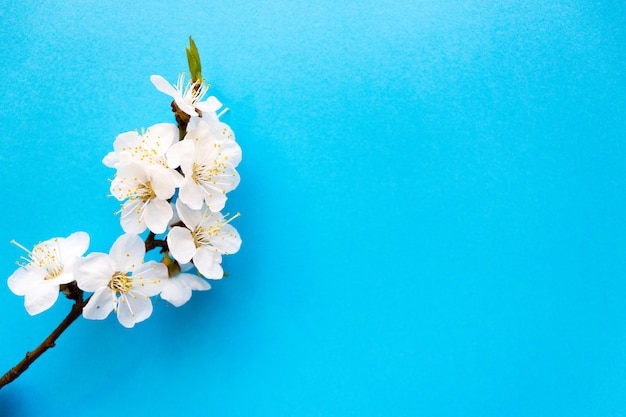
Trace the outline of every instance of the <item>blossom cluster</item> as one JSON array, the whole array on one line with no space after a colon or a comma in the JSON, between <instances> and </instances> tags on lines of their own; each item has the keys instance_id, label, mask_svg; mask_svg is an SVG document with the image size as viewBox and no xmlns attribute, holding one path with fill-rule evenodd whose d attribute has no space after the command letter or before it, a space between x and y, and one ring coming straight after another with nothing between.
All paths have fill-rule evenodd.
<instances>
[{"instance_id":1,"label":"blossom cluster","mask_svg":"<svg viewBox=\"0 0 626 417\"><path fill-rule=\"evenodd\" d=\"M103 163L116 171L110 187L111 195L121 202L120 223L124 233L113 244L108 254L95 252L84 256L89 246L89 234L77 232L65 238L54 238L38 244L28 254L21 266L8 280L9 287L16 295L23 295L26 309L30 314L37 314L51 307L58 298L59 290L74 282L81 291L92 293L82 315L89 319L104 319L114 310L122 326L131 327L151 316L153 307L151 297L158 296L176 306L184 305L190 298L193 290L207 290L211 288L207 279L223 278L222 256L237 252L242 244L239 234L230 223L238 214L231 216L222 214L229 192L238 186L240 179L236 169L243 156L231 128L220 120L222 104L213 96L205 98L208 87L203 81L187 81L182 74L176 85L170 85L162 76L152 75L151 80L158 90L172 97L172 105L178 120L183 116L185 124L160 123L141 131L133 131L119 134L113 144L113 151L104 157ZM145 261L147 244L140 236L147 231L153 241L157 235L164 256L160 262L153 260Z\"/></svg>"}]
</instances>

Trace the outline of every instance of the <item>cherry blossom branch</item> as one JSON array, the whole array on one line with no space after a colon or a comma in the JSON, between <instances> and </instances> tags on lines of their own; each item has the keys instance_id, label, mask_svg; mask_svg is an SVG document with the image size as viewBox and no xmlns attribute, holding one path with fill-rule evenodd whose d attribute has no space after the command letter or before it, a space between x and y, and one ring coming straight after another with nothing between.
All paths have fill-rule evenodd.
<instances>
[{"instance_id":1,"label":"cherry blossom branch","mask_svg":"<svg viewBox=\"0 0 626 417\"><path fill-rule=\"evenodd\" d=\"M30 367L30 365L49 349L56 345L56 341L65 330L81 315L91 296L84 300L82 291L75 282L61 286L60 290L70 299L75 300L75 303L69 313L63 320L41 344L32 351L26 353L25 357L15 366L3 375L0 379L0 389L15 380ZM155 234L150 232L145 240L146 252L158 247L161 248L161 252L166 252L168 249L166 240L155 239ZM166 256L163 261L169 269L176 268L180 271L177 263Z\"/></svg>"},{"instance_id":2,"label":"cherry blossom branch","mask_svg":"<svg viewBox=\"0 0 626 417\"><path fill-rule=\"evenodd\" d=\"M0 378L0 389L15 380L49 349L54 347L61 334L81 315L89 319L103 319L113 310L117 311L120 323L129 328L148 317L152 310L149 298L158 294L177 307L189 300L192 290L207 290L211 287L204 279L218 279L225 275L220 265L222 255L237 252L242 242L236 231L229 223L239 214L226 219L221 213L225 200L224 194L238 186L239 177L235 169L241 158L241 149L234 141L234 135L229 127L217 120L227 109L217 114L222 105L215 97L203 98L208 88L202 77L200 59L195 43L190 36L190 47L186 49L191 77L190 84L185 84L183 73L177 85L170 85L162 76L152 75L151 79L156 88L175 99L170 103L178 126L163 124L153 126L157 139L160 132L166 136L167 147L157 141L150 146L141 144L131 149L141 151L139 160L122 166L118 164L120 156L114 151L102 160L107 165L127 174L130 182L122 185L123 180L114 180L110 191L120 201L127 199L142 205L137 209L130 210L129 214L137 215L137 224L129 230L122 225L125 233L116 240L109 254L99 253L92 257L81 258L89 246L89 235L85 232L76 232L65 238L56 238L40 243L31 251L20 245L28 254L24 264L7 281L14 294L28 296L24 288L31 288L30 283L51 280L41 291L46 296L36 302L25 299L25 307L30 314L38 314L51 306L57 298L51 296L58 290L75 303L69 313L43 342ZM158 198L150 182L156 179L148 175L140 163L144 156L168 169L160 186L173 196L176 188L169 185L178 181L200 181L203 185L193 184L201 195L203 204L197 207L197 199L175 201L179 219L171 223L173 208L167 218L161 216L163 203L171 204L174 197L163 199ZM195 262L195 254L208 250L218 258L212 263L196 264L198 276L181 272L180 260ZM84 288L89 292L110 291L115 299L107 311L99 310L100 304L88 305L91 296L84 300ZM174 168L164 159L167 148L181 157L192 158L203 170L186 172L180 163ZM95 273L103 261L105 265L115 264L113 276L101 276ZM143 258L147 252L158 249L162 257L160 263L151 260L144 264ZM124 297L127 292L139 303L136 309L143 309L137 318ZM143 209L153 208L153 224L142 224ZM193 117L197 143L184 139ZM147 133L128 132L124 135L132 134L130 140L150 138L149 128ZM157 238L153 230L162 232L166 223L171 229L166 238ZM204 196L201 188L207 185L222 191L217 193ZM140 254L141 240L139 236L147 227L150 231L144 241L145 251ZM145 265L147 269L135 284L130 277ZM186 142L173 151L176 136ZM216 188L215 176L229 178ZM213 115L208 122L201 120L204 111ZM170 252L170 243L179 255L178 261ZM221 132L215 135L210 124L211 120ZM196 245L192 254L188 249L189 243ZM120 305L125 306L124 314L118 309ZM33 262L38 268L28 269ZM61 259L60 253L65 253L66 260ZM198 212L201 220L195 223ZM155 220L154 213L159 213L159 218ZM91 281L97 282L97 288L92 285ZM133 263L126 259L132 255ZM115 193L127 189L127 193Z\"/></svg>"},{"instance_id":3,"label":"cherry blossom branch","mask_svg":"<svg viewBox=\"0 0 626 417\"><path fill-rule=\"evenodd\" d=\"M13 381L26 371L33 362L49 349L55 346L55 343L58 338L82 313L84 307L90 299L83 300L83 293L74 282L66 287L69 287L68 298L74 299L75 303L69 313L65 318L41 344L31 352L27 352L24 358L15 366L0 378L0 389Z\"/></svg>"}]
</instances>

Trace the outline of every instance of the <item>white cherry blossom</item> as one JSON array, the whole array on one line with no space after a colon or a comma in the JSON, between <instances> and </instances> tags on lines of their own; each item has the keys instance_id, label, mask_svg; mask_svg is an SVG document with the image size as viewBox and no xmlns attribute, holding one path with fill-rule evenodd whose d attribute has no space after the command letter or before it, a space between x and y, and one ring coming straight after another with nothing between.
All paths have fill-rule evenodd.
<instances>
[{"instance_id":1,"label":"white cherry blossom","mask_svg":"<svg viewBox=\"0 0 626 417\"><path fill-rule=\"evenodd\" d=\"M121 162L125 162L132 161L150 166L161 166L164 168L168 168L166 153L173 143L177 142L179 137L179 132L176 125L169 123L162 123L151 126L140 134L138 131L131 131L123 133L117 136L114 142L114 151L110 152L102 161L107 166L113 168Z\"/></svg>"},{"instance_id":2,"label":"white cherry blossom","mask_svg":"<svg viewBox=\"0 0 626 417\"><path fill-rule=\"evenodd\" d=\"M196 274L188 273L181 273L165 280L163 288L160 294L161 298L169 302L174 306L179 307L186 303L191 298L193 290L207 291L211 288L210 284L204 279Z\"/></svg>"},{"instance_id":3,"label":"white cherry blossom","mask_svg":"<svg viewBox=\"0 0 626 417\"><path fill-rule=\"evenodd\" d=\"M27 311L31 316L46 310L52 306L58 298L60 285L70 283L75 280L74 269L76 262L86 251L89 245L89 235L84 232L76 232L65 238L53 238L35 245L31 252L22 246L17 245L28 252L28 257L23 258L25 262L21 267L8 278L8 285L12 292L25 297L24 303Z\"/></svg>"},{"instance_id":4,"label":"white cherry blossom","mask_svg":"<svg viewBox=\"0 0 626 417\"><path fill-rule=\"evenodd\" d=\"M181 73L176 84L172 85L160 75L152 75L150 78L155 87L160 91L172 97L177 105L182 111L191 116L197 116L206 113L214 112L223 106L214 96L210 96L204 101L202 101L208 90L208 86L202 81L194 83L185 81L185 73ZM197 110L201 111L198 114Z\"/></svg>"},{"instance_id":5,"label":"white cherry blossom","mask_svg":"<svg viewBox=\"0 0 626 417\"><path fill-rule=\"evenodd\" d=\"M150 297L158 294L162 289L164 280L168 279L167 267L163 264L155 261L142 262L146 252L144 243L139 236L132 234L124 234L117 239L111 248L109 254L99 253L93 253L80 261L76 268L77 285L84 291L94 292L83 310L83 316L88 319L100 320L104 319L114 310L117 314L118 320L123 326L130 328L149 317L154 309Z\"/></svg>"},{"instance_id":6,"label":"white cherry blossom","mask_svg":"<svg viewBox=\"0 0 626 417\"><path fill-rule=\"evenodd\" d=\"M135 162L120 162L117 166L118 170L110 188L111 194L120 201L125 201L122 206L120 223L125 232L138 234L143 232L146 228L157 234L165 232L169 221L173 215L172 208L167 200L174 195L176 188L176 179L168 175L163 175L164 169L160 166L143 166Z\"/></svg>"},{"instance_id":7,"label":"white cherry blossom","mask_svg":"<svg viewBox=\"0 0 626 417\"><path fill-rule=\"evenodd\" d=\"M168 161L172 167L180 165L185 178L180 182L179 199L193 209L201 209L205 204L214 212L222 210L227 199L225 194L238 186L240 178L235 168L240 163L242 155L240 146L233 140L227 139L215 133L208 123L200 121L195 129L189 131L183 140L173 145L168 152Z\"/></svg>"},{"instance_id":8,"label":"white cherry blossom","mask_svg":"<svg viewBox=\"0 0 626 417\"><path fill-rule=\"evenodd\" d=\"M192 260L199 272L205 277L211 279L221 279L223 275L223 270L221 266L222 256L235 253L240 249L241 240L235 228L228 223L239 215L236 215L227 220L220 212L213 212L206 206L200 210L194 210L189 208L179 199L176 204L178 214L186 227L176 226L171 229L167 237L167 243L173 257L180 263L185 264Z\"/></svg>"}]
</instances>

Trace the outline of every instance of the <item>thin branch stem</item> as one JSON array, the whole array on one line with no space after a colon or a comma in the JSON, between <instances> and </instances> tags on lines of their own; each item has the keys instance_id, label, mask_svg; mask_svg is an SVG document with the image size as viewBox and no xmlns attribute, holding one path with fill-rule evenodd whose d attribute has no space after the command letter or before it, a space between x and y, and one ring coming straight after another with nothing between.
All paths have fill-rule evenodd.
<instances>
[{"instance_id":1,"label":"thin branch stem","mask_svg":"<svg viewBox=\"0 0 626 417\"><path fill-rule=\"evenodd\" d=\"M26 371L33 362L49 349L55 346L55 342L59 337L82 313L91 296L84 300L83 297L83 292L74 281L73 283L61 285L60 291L66 295L68 299L75 300L75 303L67 316L41 344L31 352L27 352L24 358L15 366L0 378L0 389L13 381ZM160 248L160 253L165 253L162 263L166 264L169 272L175 275L180 272L180 267L177 262L168 256L169 247L166 240L160 239L156 239L156 234L151 231L145 240L146 253L153 249ZM177 122L179 130L179 140L183 139L186 133L187 126L190 120L190 116L181 111L173 100L171 106Z\"/></svg>"},{"instance_id":2,"label":"thin branch stem","mask_svg":"<svg viewBox=\"0 0 626 417\"><path fill-rule=\"evenodd\" d=\"M148 252L158 247L161 248L161 252L164 252L168 250L168 246L166 241L161 239L155 239L155 234L151 231L148 236L145 240L145 244L146 252Z\"/></svg>"},{"instance_id":3,"label":"thin branch stem","mask_svg":"<svg viewBox=\"0 0 626 417\"><path fill-rule=\"evenodd\" d=\"M65 284L60 287L60 291L65 294L68 299L75 300L75 303L67 316L41 344L31 352L27 352L24 358L15 366L0 378L0 389L13 381L26 371L33 362L49 349L55 346L55 343L58 338L77 318L81 316L83 310L90 298L83 300L83 292L74 281L73 283ZM167 242L160 239L156 239L154 233L150 232L148 236L145 240L146 252L158 248L163 252L168 252ZM168 267L168 271L175 265L179 268L178 273L180 270L177 263L165 257L163 261Z\"/></svg>"},{"instance_id":4,"label":"thin branch stem","mask_svg":"<svg viewBox=\"0 0 626 417\"><path fill-rule=\"evenodd\" d=\"M76 301L68 315L40 345L31 352L27 352L24 358L15 366L0 378L0 389L14 380L27 370L32 363L45 352L49 349L55 346L55 343L58 338L81 314L89 299L83 301L83 296L82 291L78 289L79 293L74 293Z\"/></svg>"}]
</instances>

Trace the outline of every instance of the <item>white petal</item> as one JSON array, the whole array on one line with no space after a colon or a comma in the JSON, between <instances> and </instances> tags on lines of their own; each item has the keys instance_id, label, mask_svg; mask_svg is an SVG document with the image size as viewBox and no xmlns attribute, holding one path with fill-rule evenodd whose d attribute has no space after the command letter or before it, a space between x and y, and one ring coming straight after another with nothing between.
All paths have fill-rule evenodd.
<instances>
[{"instance_id":1,"label":"white petal","mask_svg":"<svg viewBox=\"0 0 626 417\"><path fill-rule=\"evenodd\" d=\"M91 297L83 310L83 317L94 320L102 320L106 318L115 307L117 302L117 299L114 291L107 287L100 287Z\"/></svg>"},{"instance_id":2,"label":"white petal","mask_svg":"<svg viewBox=\"0 0 626 417\"><path fill-rule=\"evenodd\" d=\"M159 154L165 154L165 153L179 136L179 131L177 126L173 124L169 123L161 123L152 126L148 128L145 135L150 137L153 141L156 146L160 151Z\"/></svg>"},{"instance_id":3,"label":"white petal","mask_svg":"<svg viewBox=\"0 0 626 417\"><path fill-rule=\"evenodd\" d=\"M227 160L234 168L241 162L242 158L242 152L240 147L237 142L233 141L220 141L222 154L228 156Z\"/></svg>"},{"instance_id":4,"label":"white petal","mask_svg":"<svg viewBox=\"0 0 626 417\"><path fill-rule=\"evenodd\" d=\"M190 120L187 126L187 131L190 131L197 128L198 124L201 119L200 117L196 116L192 116L191 115ZM203 113L203 117L207 117L204 115Z\"/></svg>"},{"instance_id":5,"label":"white petal","mask_svg":"<svg viewBox=\"0 0 626 417\"><path fill-rule=\"evenodd\" d=\"M220 264L221 262L221 255L208 247L201 247L196 250L196 254L193 258L194 264L198 270L205 278L212 279L221 279L223 276L223 270Z\"/></svg>"},{"instance_id":6,"label":"white petal","mask_svg":"<svg viewBox=\"0 0 626 417\"><path fill-rule=\"evenodd\" d=\"M130 161L125 162L121 163L117 166L117 173L115 181L124 177L132 180L133 185L139 183L144 183L148 181L148 177L144 166L136 162Z\"/></svg>"},{"instance_id":7,"label":"white petal","mask_svg":"<svg viewBox=\"0 0 626 417\"><path fill-rule=\"evenodd\" d=\"M137 323L146 320L151 314L153 310L153 304L151 299L147 296L143 294L139 293L135 293L132 291L129 293L128 302L132 311L134 314L134 322Z\"/></svg>"},{"instance_id":8,"label":"white petal","mask_svg":"<svg viewBox=\"0 0 626 417\"><path fill-rule=\"evenodd\" d=\"M234 141L236 140L235 135L231 127L225 123L221 122L217 122L214 127L215 135L221 140L225 140L229 141L230 140Z\"/></svg>"},{"instance_id":9,"label":"white petal","mask_svg":"<svg viewBox=\"0 0 626 417\"><path fill-rule=\"evenodd\" d=\"M134 234L139 234L145 231L146 225L142 218L143 210L145 210L145 202L138 200L129 200L123 203L120 223L124 232Z\"/></svg>"},{"instance_id":10,"label":"white petal","mask_svg":"<svg viewBox=\"0 0 626 417\"><path fill-rule=\"evenodd\" d=\"M132 290L137 291L145 295L150 296L158 294L162 289L166 280L168 279L168 272L167 267L163 264L152 260L140 265L133 270L133 276L132 274L133 283Z\"/></svg>"},{"instance_id":11,"label":"white petal","mask_svg":"<svg viewBox=\"0 0 626 417\"><path fill-rule=\"evenodd\" d=\"M222 227L219 234L212 239L211 244L225 254L231 254L236 253L240 249L241 243L241 239L237 231L234 227L229 224L227 224Z\"/></svg>"},{"instance_id":12,"label":"white petal","mask_svg":"<svg viewBox=\"0 0 626 417\"><path fill-rule=\"evenodd\" d=\"M218 110L218 109L222 107L222 103L215 97L214 96L210 96L203 102L198 103L197 102L196 107L204 113L205 112L214 112Z\"/></svg>"},{"instance_id":13,"label":"white petal","mask_svg":"<svg viewBox=\"0 0 626 417\"><path fill-rule=\"evenodd\" d=\"M117 239L110 250L110 256L114 264L117 271L124 272L132 271L135 267L141 264L145 255L145 245L142 239L138 236L134 234L124 234Z\"/></svg>"},{"instance_id":14,"label":"white petal","mask_svg":"<svg viewBox=\"0 0 626 417\"><path fill-rule=\"evenodd\" d=\"M87 250L89 246L90 238L86 232L76 232L64 239L59 239L58 245L65 268L71 268L77 259L83 255Z\"/></svg>"},{"instance_id":15,"label":"white petal","mask_svg":"<svg viewBox=\"0 0 626 417\"><path fill-rule=\"evenodd\" d=\"M30 315L34 315L44 311L51 307L55 303L58 298L59 291L59 287L57 284L44 281L35 286L31 287L25 295L24 306L25 304L26 309Z\"/></svg>"},{"instance_id":16,"label":"white petal","mask_svg":"<svg viewBox=\"0 0 626 417\"><path fill-rule=\"evenodd\" d=\"M195 150L195 146L191 140L182 140L172 145L166 154L168 165L168 167L172 168L176 168L180 166L183 155L187 155L189 157L187 159L194 154Z\"/></svg>"},{"instance_id":17,"label":"white petal","mask_svg":"<svg viewBox=\"0 0 626 417\"><path fill-rule=\"evenodd\" d=\"M198 116L198 114L193 106L187 104L182 97L177 97L176 96L175 101L179 108L184 112L190 116Z\"/></svg>"},{"instance_id":18,"label":"white petal","mask_svg":"<svg viewBox=\"0 0 626 417\"><path fill-rule=\"evenodd\" d=\"M144 320L150 316L152 312L152 301L147 297L139 294L127 293L121 296L118 305L117 317L120 322L124 327L131 328L138 322Z\"/></svg>"},{"instance_id":19,"label":"white petal","mask_svg":"<svg viewBox=\"0 0 626 417\"><path fill-rule=\"evenodd\" d=\"M108 254L101 253L91 253L86 257L78 261L74 270L74 274L78 287L84 291L92 292L107 286L115 272L115 266Z\"/></svg>"},{"instance_id":20,"label":"white petal","mask_svg":"<svg viewBox=\"0 0 626 417\"><path fill-rule=\"evenodd\" d=\"M34 271L31 271L23 267L19 267L8 279L8 287L14 294L22 296L28 292L30 288L42 281L44 277L40 274Z\"/></svg>"},{"instance_id":21,"label":"white petal","mask_svg":"<svg viewBox=\"0 0 626 417\"><path fill-rule=\"evenodd\" d=\"M116 164L120 162L118 154L115 152L109 152L103 159L102 161L104 165L110 168L114 168Z\"/></svg>"},{"instance_id":22,"label":"white petal","mask_svg":"<svg viewBox=\"0 0 626 417\"><path fill-rule=\"evenodd\" d=\"M172 228L167 237L168 246L173 257L180 263L184 264L189 262L195 254L196 250L195 242L189 229L177 226Z\"/></svg>"},{"instance_id":23,"label":"white petal","mask_svg":"<svg viewBox=\"0 0 626 417\"><path fill-rule=\"evenodd\" d=\"M199 225L203 218L203 210L194 210L190 208L179 199L178 199L176 203L176 209L178 214L180 218L186 226L190 229L195 229Z\"/></svg>"},{"instance_id":24,"label":"white petal","mask_svg":"<svg viewBox=\"0 0 626 417\"><path fill-rule=\"evenodd\" d=\"M182 272L186 272L189 271L195 267L192 262L184 263L179 262L179 265Z\"/></svg>"},{"instance_id":25,"label":"white petal","mask_svg":"<svg viewBox=\"0 0 626 417\"><path fill-rule=\"evenodd\" d=\"M154 86L160 91L174 98L179 95L175 88L163 77L159 75L151 75L150 79Z\"/></svg>"},{"instance_id":26,"label":"white petal","mask_svg":"<svg viewBox=\"0 0 626 417\"><path fill-rule=\"evenodd\" d=\"M167 201L155 199L148 204L146 206L143 220L149 229L156 234L164 233L167 228L168 223L173 216L173 212L170 205Z\"/></svg>"},{"instance_id":27,"label":"white petal","mask_svg":"<svg viewBox=\"0 0 626 417\"><path fill-rule=\"evenodd\" d=\"M122 201L137 194L137 189L139 185L149 183L149 178L143 166L133 162L122 162L117 165L117 172L115 177L111 183L110 190L113 196L120 201Z\"/></svg>"},{"instance_id":28,"label":"white petal","mask_svg":"<svg viewBox=\"0 0 626 417\"><path fill-rule=\"evenodd\" d=\"M64 272L59 275L52 280L50 281L55 281L56 285L67 284L75 280L73 266L70 269L66 264L64 267Z\"/></svg>"},{"instance_id":29,"label":"white petal","mask_svg":"<svg viewBox=\"0 0 626 417\"><path fill-rule=\"evenodd\" d=\"M174 194L177 184L177 176L170 174L176 172L160 165L151 167L147 170L150 180L151 186L158 199L165 200L169 199Z\"/></svg>"},{"instance_id":30,"label":"white petal","mask_svg":"<svg viewBox=\"0 0 626 417\"><path fill-rule=\"evenodd\" d=\"M179 190L179 197L186 205L195 210L198 210L202 208L204 200L204 193L201 187L197 184L191 179L187 179L181 186Z\"/></svg>"},{"instance_id":31,"label":"white petal","mask_svg":"<svg viewBox=\"0 0 626 417\"><path fill-rule=\"evenodd\" d=\"M215 190L217 191L205 195L206 204L212 212L218 212L224 208L227 198L223 192Z\"/></svg>"},{"instance_id":32,"label":"white petal","mask_svg":"<svg viewBox=\"0 0 626 417\"><path fill-rule=\"evenodd\" d=\"M184 177L177 171L173 169L165 169L167 170L163 170L163 172L159 175L168 176L167 181L168 181L175 185L173 186L177 189L184 180Z\"/></svg>"},{"instance_id":33,"label":"white petal","mask_svg":"<svg viewBox=\"0 0 626 417\"><path fill-rule=\"evenodd\" d=\"M194 274L187 274L183 273L183 274L178 275L177 279L181 279L185 281L186 285L187 285L193 290L205 291L211 289L210 284L206 280L199 276Z\"/></svg>"},{"instance_id":34,"label":"white petal","mask_svg":"<svg viewBox=\"0 0 626 417\"><path fill-rule=\"evenodd\" d=\"M136 131L130 131L118 135L114 142L114 149L116 153L120 153L125 151L129 151L130 149L140 145L142 138L140 134Z\"/></svg>"},{"instance_id":35,"label":"white petal","mask_svg":"<svg viewBox=\"0 0 626 417\"><path fill-rule=\"evenodd\" d=\"M210 130L210 123L217 119L212 116L213 115L208 115L209 117L198 118L197 122L193 130L188 128L188 136L195 138L199 137L204 136L206 131Z\"/></svg>"},{"instance_id":36,"label":"white petal","mask_svg":"<svg viewBox=\"0 0 626 417\"><path fill-rule=\"evenodd\" d=\"M179 307L187 302L191 298L192 292L191 288L182 280L177 277L175 278L168 278L168 279L160 295L161 298L169 302L175 306Z\"/></svg>"}]
</instances>

